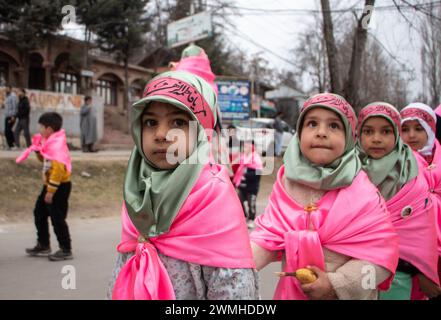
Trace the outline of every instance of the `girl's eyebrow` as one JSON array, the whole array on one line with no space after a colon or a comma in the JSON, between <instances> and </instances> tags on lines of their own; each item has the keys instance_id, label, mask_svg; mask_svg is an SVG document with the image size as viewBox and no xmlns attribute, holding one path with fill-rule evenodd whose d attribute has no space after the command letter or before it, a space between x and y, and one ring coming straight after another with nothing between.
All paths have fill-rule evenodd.
<instances>
[{"instance_id":1,"label":"girl's eyebrow","mask_svg":"<svg viewBox=\"0 0 441 320\"><path fill-rule=\"evenodd\" d=\"M171 115L185 115L191 117L188 113L182 110L173 110L175 111L168 112L166 115L166 116ZM141 115L146 116L162 116L157 114L154 112L150 111L146 111Z\"/></svg>"},{"instance_id":2,"label":"girl's eyebrow","mask_svg":"<svg viewBox=\"0 0 441 320\"><path fill-rule=\"evenodd\" d=\"M386 126L382 126L381 129L392 129L394 128L390 125L384 125ZM374 129L374 126L368 125L363 125L363 129L366 128L370 129Z\"/></svg>"},{"instance_id":3,"label":"girl's eyebrow","mask_svg":"<svg viewBox=\"0 0 441 320\"><path fill-rule=\"evenodd\" d=\"M316 120L333 121L337 121L341 122L341 120L339 118L335 117L328 118L324 119L314 116L306 116L305 118L305 122L307 120Z\"/></svg>"}]
</instances>

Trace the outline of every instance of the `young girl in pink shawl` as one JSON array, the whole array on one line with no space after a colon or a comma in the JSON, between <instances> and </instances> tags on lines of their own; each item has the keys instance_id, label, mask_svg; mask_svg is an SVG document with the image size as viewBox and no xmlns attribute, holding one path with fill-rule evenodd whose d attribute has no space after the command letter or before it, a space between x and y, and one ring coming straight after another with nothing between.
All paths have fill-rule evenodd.
<instances>
[{"instance_id":1,"label":"young girl in pink shawl","mask_svg":"<svg viewBox=\"0 0 441 320\"><path fill-rule=\"evenodd\" d=\"M233 153L232 157L233 159L232 164L239 164L233 178L233 184L237 189L246 217L248 220L247 224L250 229L254 228L254 222L256 215L256 205L260 182L260 178L263 168L263 163L261 158L252 141L244 141L243 150L241 150L236 154ZM244 205L246 201L247 206Z\"/></svg>"},{"instance_id":2,"label":"young girl in pink shawl","mask_svg":"<svg viewBox=\"0 0 441 320\"><path fill-rule=\"evenodd\" d=\"M254 267L247 229L241 205L225 167L213 163L209 144L216 119L216 94L210 85L201 78L186 72L173 71L162 74L150 81L147 85L142 99L132 106L132 134L135 144L128 166L124 186L124 204L122 212L122 239L117 249L119 253L110 292L113 299L146 299L150 300L189 299L258 299Z\"/></svg>"},{"instance_id":3,"label":"young girl in pink shawl","mask_svg":"<svg viewBox=\"0 0 441 320\"><path fill-rule=\"evenodd\" d=\"M436 138L437 117L435 112L427 105L420 103L412 103L401 111L402 119L402 129L401 134L403 141L413 149L420 168L428 183L428 186L432 201L435 215L438 238L438 276L441 277L441 181L441 148L440 144ZM421 279L420 284L423 291L430 297L441 296L441 288L426 279Z\"/></svg>"},{"instance_id":4,"label":"young girl in pink shawl","mask_svg":"<svg viewBox=\"0 0 441 320\"><path fill-rule=\"evenodd\" d=\"M403 143L399 135L401 124L400 114L392 105L382 102L375 102L362 109L359 116L359 143L360 157L364 169L373 183L377 186L385 200L395 228L399 236L400 259L398 265L396 274L390 290L381 294L381 299L390 300L410 300L414 279L422 279L438 283L438 277L436 271L437 256L436 251L436 233L434 227L432 205L429 199L428 187L424 177L418 174L418 166L411 149Z\"/></svg>"},{"instance_id":5,"label":"young girl in pink shawl","mask_svg":"<svg viewBox=\"0 0 441 320\"><path fill-rule=\"evenodd\" d=\"M294 275L281 277L274 296L275 299L377 299L378 289L387 289L398 262L398 237L393 227L383 199L362 169L354 148L355 142L356 116L351 106L340 96L333 94L319 94L308 99L302 108L297 125L297 133L290 143L284 157L284 164L280 169L265 213L256 219L256 230L250 235L256 267L259 271L270 262L282 260L282 270L290 275L301 268L308 268L314 272L317 278L313 283L301 284Z\"/></svg>"}]
</instances>

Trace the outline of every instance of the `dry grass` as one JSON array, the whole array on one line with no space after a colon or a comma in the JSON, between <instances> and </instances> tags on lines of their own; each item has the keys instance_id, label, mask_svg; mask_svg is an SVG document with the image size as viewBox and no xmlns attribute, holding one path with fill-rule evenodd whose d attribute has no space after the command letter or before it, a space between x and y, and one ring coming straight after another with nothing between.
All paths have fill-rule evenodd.
<instances>
[{"instance_id":1,"label":"dry grass","mask_svg":"<svg viewBox=\"0 0 441 320\"><path fill-rule=\"evenodd\" d=\"M72 191L69 201L69 218L80 218L114 216L119 215L122 202L122 189L126 165L126 161L102 161L98 162L88 161L73 162ZM0 159L0 223L6 223L32 221L34 204L42 188L41 172L42 166L37 160L28 160L18 166L13 160ZM80 176L83 170L92 176L88 178Z\"/></svg>"},{"instance_id":2,"label":"dry grass","mask_svg":"<svg viewBox=\"0 0 441 320\"><path fill-rule=\"evenodd\" d=\"M86 161L77 161L73 162L72 191L69 202L68 218L81 218L119 216L121 207L123 183L126 167L126 161L111 160L107 161ZM41 163L31 158L18 166L13 160L5 159L0 159L0 223L33 222L33 210L35 202L42 188L41 173L42 167ZM261 211L265 208L275 180L278 169L282 163L282 158L275 158L275 171L270 175L262 176L260 186L257 203ZM84 171L92 176L88 179L80 175Z\"/></svg>"}]
</instances>

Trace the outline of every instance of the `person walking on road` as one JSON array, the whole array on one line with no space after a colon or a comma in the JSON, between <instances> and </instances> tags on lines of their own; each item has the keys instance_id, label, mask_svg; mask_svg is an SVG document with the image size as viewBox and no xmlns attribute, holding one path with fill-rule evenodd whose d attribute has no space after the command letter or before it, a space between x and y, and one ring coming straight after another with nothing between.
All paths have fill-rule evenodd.
<instances>
[{"instance_id":1,"label":"person walking on road","mask_svg":"<svg viewBox=\"0 0 441 320\"><path fill-rule=\"evenodd\" d=\"M15 143L18 148L20 148L20 134L23 130L25 138L27 147L31 146L31 140L29 128L30 116L30 106L29 99L27 98L25 89L21 88L19 92L19 96L18 109L16 117L17 117L18 121L14 134L15 139Z\"/></svg>"}]
</instances>

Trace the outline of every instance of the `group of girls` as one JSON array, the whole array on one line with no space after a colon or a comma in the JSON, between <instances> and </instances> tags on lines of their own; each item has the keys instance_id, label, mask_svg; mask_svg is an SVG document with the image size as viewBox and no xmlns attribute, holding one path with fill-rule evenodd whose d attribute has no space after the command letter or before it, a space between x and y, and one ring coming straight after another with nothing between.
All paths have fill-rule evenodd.
<instances>
[{"instance_id":1,"label":"group of girls","mask_svg":"<svg viewBox=\"0 0 441 320\"><path fill-rule=\"evenodd\" d=\"M135 144L128 166L124 184L124 202L122 210L122 235L108 297L115 299L260 299L259 286L266 286L259 280L258 272L271 262L281 262L281 274L273 299L435 299L441 292L439 277L441 210L441 148L435 136L437 117L431 108L422 104L411 104L400 112L392 105L382 102L371 103L360 111L358 118L350 104L343 97L330 93L318 94L308 99L301 108L296 134L288 146L264 212L255 219L255 230L249 234L242 206L227 169L216 162L210 150L213 129L218 121L217 96L212 86L201 77L185 70L175 70L158 75L147 84L142 99L131 107L132 133ZM297 276L307 270L314 276L312 281L303 281ZM169 135L170 130L177 130L179 134ZM191 123L196 123L197 130L192 130ZM195 53L199 58L204 52Z\"/></svg>"}]
</instances>

